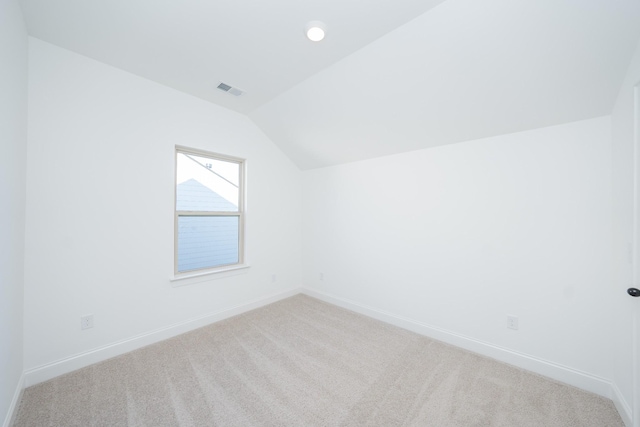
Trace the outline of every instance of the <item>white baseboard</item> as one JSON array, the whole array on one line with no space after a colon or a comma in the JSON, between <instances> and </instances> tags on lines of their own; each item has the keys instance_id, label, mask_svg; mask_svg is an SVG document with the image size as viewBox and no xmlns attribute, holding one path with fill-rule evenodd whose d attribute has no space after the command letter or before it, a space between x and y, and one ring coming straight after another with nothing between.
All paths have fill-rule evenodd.
<instances>
[{"instance_id":1,"label":"white baseboard","mask_svg":"<svg viewBox=\"0 0 640 427\"><path fill-rule=\"evenodd\" d=\"M20 379L2 427L10 427L16 417L19 402L24 388L137 349L272 303L302 293L335 305L367 316L459 347L527 370L594 393L612 399L626 426L632 427L632 412L628 403L616 385L605 379L568 367L501 347L384 311L347 299L308 288L304 287L292 289L182 322L101 347L25 371Z\"/></svg>"},{"instance_id":2,"label":"white baseboard","mask_svg":"<svg viewBox=\"0 0 640 427\"><path fill-rule=\"evenodd\" d=\"M611 398L616 408L624 422L627 427L632 427L633 423L632 415L632 411L631 407L622 394L617 385L614 382L612 385L612 394Z\"/></svg>"},{"instance_id":3,"label":"white baseboard","mask_svg":"<svg viewBox=\"0 0 640 427\"><path fill-rule=\"evenodd\" d=\"M300 288L294 288L287 291L264 297L202 316L181 322L127 339L71 356L51 363L27 370L24 374L24 387L28 387L33 385L79 369L146 346L184 333L272 303L300 293Z\"/></svg>"},{"instance_id":4,"label":"white baseboard","mask_svg":"<svg viewBox=\"0 0 640 427\"><path fill-rule=\"evenodd\" d=\"M10 405L7 412L3 425L3 427L8 427L12 426L14 422L17 415L18 407L20 401L24 390L25 374L24 376L24 372L20 377L17 385Z\"/></svg>"},{"instance_id":5,"label":"white baseboard","mask_svg":"<svg viewBox=\"0 0 640 427\"><path fill-rule=\"evenodd\" d=\"M343 298L332 295L305 287L300 289L302 293L364 315L417 333L497 360L550 378L611 399L613 392L611 381L582 371L511 350L433 326L400 316Z\"/></svg>"}]
</instances>

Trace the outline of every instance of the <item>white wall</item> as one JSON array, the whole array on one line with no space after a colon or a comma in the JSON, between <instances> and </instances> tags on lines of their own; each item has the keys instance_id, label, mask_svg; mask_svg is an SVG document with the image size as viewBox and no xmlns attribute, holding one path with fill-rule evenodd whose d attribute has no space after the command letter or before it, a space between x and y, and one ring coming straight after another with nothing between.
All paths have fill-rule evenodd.
<instances>
[{"instance_id":1,"label":"white wall","mask_svg":"<svg viewBox=\"0 0 640 427\"><path fill-rule=\"evenodd\" d=\"M25 293L25 367L29 383L51 375L29 375L35 368L166 327L231 308L299 286L300 277L300 172L246 117L30 37L29 112L29 137L27 191ZM193 285L174 287L169 280L173 274L174 145L178 144L248 159L247 257L252 268L217 280L193 280ZM81 332L80 316L93 313L96 327ZM277 281L272 283L272 274L277 274ZM82 363L94 361L87 356Z\"/></svg>"},{"instance_id":2,"label":"white wall","mask_svg":"<svg viewBox=\"0 0 640 427\"><path fill-rule=\"evenodd\" d=\"M438 330L461 336L517 353L516 359L529 354L541 366L550 361L558 378L607 395L612 374L610 349L611 317L611 130L609 116L585 121L395 155L355 163L304 172L303 199L303 281L308 287L334 297L418 322ZM519 331L506 328L506 314L519 316Z\"/></svg>"},{"instance_id":3,"label":"white wall","mask_svg":"<svg viewBox=\"0 0 640 427\"><path fill-rule=\"evenodd\" d=\"M634 87L640 83L640 44L633 58L622 86L612 115L613 145L613 170L614 270L613 283L616 312L612 333L615 351L614 368L614 381L627 406L626 411L630 412L633 398L632 367L632 311L639 302L627 296L626 291L632 284L632 269L633 207L633 185Z\"/></svg>"},{"instance_id":4,"label":"white wall","mask_svg":"<svg viewBox=\"0 0 640 427\"><path fill-rule=\"evenodd\" d=\"M0 175L0 372L0 423L6 422L16 391L20 389L20 380L23 368L23 308L24 244L25 177L27 142L27 32L19 5L16 0L0 0Z\"/></svg>"}]
</instances>

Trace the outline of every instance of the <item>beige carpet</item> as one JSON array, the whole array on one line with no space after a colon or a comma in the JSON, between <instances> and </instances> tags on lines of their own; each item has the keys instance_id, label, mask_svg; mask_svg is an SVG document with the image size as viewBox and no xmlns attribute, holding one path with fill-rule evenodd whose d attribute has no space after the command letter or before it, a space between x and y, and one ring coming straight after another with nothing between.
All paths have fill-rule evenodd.
<instances>
[{"instance_id":1,"label":"beige carpet","mask_svg":"<svg viewBox=\"0 0 640 427\"><path fill-rule=\"evenodd\" d=\"M611 401L600 397L327 304L306 296L299 295L271 305L77 371L26 389L18 413L15 426L328 426L580 426L624 426Z\"/></svg>"}]
</instances>

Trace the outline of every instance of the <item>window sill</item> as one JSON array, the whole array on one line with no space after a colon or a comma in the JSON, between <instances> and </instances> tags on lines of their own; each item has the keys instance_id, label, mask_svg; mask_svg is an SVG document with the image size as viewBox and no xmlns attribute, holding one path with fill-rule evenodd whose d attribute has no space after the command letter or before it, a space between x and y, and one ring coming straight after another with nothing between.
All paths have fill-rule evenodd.
<instances>
[{"instance_id":1,"label":"window sill","mask_svg":"<svg viewBox=\"0 0 640 427\"><path fill-rule=\"evenodd\" d=\"M238 265L234 265L213 270L182 273L174 275L170 280L173 287L175 287L198 283L205 281L220 279L246 273L246 270L251 266L247 264L240 264Z\"/></svg>"}]
</instances>

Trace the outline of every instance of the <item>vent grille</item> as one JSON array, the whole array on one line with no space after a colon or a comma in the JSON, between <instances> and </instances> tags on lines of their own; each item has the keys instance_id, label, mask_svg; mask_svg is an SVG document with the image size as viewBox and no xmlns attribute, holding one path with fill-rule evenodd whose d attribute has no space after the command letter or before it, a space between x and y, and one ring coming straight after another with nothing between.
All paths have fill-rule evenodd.
<instances>
[{"instance_id":1,"label":"vent grille","mask_svg":"<svg viewBox=\"0 0 640 427\"><path fill-rule=\"evenodd\" d=\"M226 92L235 96L239 96L245 93L244 92L244 91L230 85L220 82L216 89Z\"/></svg>"}]
</instances>

